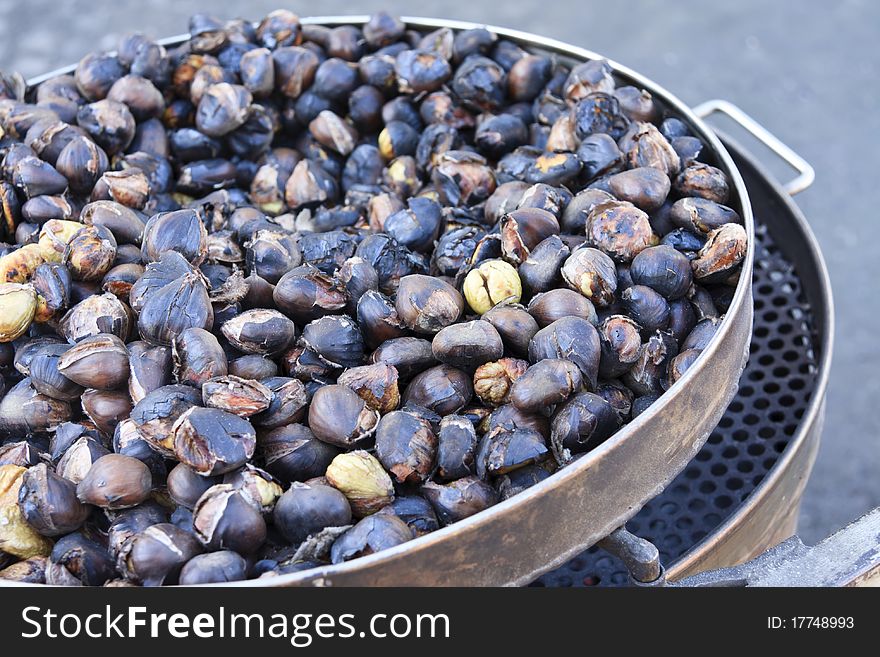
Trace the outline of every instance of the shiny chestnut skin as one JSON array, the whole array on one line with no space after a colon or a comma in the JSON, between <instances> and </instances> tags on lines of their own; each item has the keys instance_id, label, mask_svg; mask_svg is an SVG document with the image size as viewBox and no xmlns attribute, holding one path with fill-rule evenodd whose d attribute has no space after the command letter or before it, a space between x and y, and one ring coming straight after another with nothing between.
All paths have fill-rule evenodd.
<instances>
[{"instance_id":1,"label":"shiny chestnut skin","mask_svg":"<svg viewBox=\"0 0 880 657\"><path fill-rule=\"evenodd\" d=\"M596 329L590 322L579 317L566 317L555 321L537 332L529 344L529 360L534 364L546 358L557 358L569 360L577 365L584 378L585 386L594 387L597 379L600 356L600 341Z\"/></svg>"},{"instance_id":2,"label":"shiny chestnut skin","mask_svg":"<svg viewBox=\"0 0 880 657\"><path fill-rule=\"evenodd\" d=\"M428 477L434 468L437 446L437 438L429 422L411 413L404 411L393 411L380 419L376 431L376 455L384 467L401 483L423 483Z\"/></svg>"},{"instance_id":3,"label":"shiny chestnut skin","mask_svg":"<svg viewBox=\"0 0 880 657\"><path fill-rule=\"evenodd\" d=\"M83 480L77 484L76 494L81 501L112 510L135 506L146 499L152 488L152 477L148 468L140 461L132 457L116 454L107 454L94 462Z\"/></svg>"},{"instance_id":4,"label":"shiny chestnut skin","mask_svg":"<svg viewBox=\"0 0 880 657\"><path fill-rule=\"evenodd\" d=\"M597 314L595 308L589 299L575 291L566 289L555 289L547 292L540 293L534 296L530 301L527 308L529 313L534 317L540 327L545 327L558 319L571 316L580 317L594 324L598 323Z\"/></svg>"},{"instance_id":5,"label":"shiny chestnut skin","mask_svg":"<svg viewBox=\"0 0 880 657\"><path fill-rule=\"evenodd\" d=\"M464 407L471 399L473 392L473 385L470 375L463 371L448 365L439 365L428 369L415 376L407 385L403 398L404 403L411 403L425 407L441 415L447 415Z\"/></svg>"},{"instance_id":6,"label":"shiny chestnut skin","mask_svg":"<svg viewBox=\"0 0 880 657\"><path fill-rule=\"evenodd\" d=\"M538 412L550 406L564 402L567 398L581 389L583 384L582 374L577 365L570 361L559 359L544 359L533 365L514 382L510 392L510 402L521 411L530 412Z\"/></svg>"},{"instance_id":7,"label":"shiny chestnut skin","mask_svg":"<svg viewBox=\"0 0 880 657\"><path fill-rule=\"evenodd\" d=\"M501 336L491 323L481 320L450 325L440 330L434 337L432 343L433 356L439 361L460 369L472 370L483 363L498 359L503 355L504 348Z\"/></svg>"},{"instance_id":8,"label":"shiny chestnut skin","mask_svg":"<svg viewBox=\"0 0 880 657\"><path fill-rule=\"evenodd\" d=\"M164 522L149 526L137 533L122 546L117 559L117 568L127 580L147 586L156 586L176 582L180 570L187 561L204 550L194 535L172 524Z\"/></svg>"},{"instance_id":9,"label":"shiny chestnut skin","mask_svg":"<svg viewBox=\"0 0 880 657\"><path fill-rule=\"evenodd\" d=\"M595 393L583 392L573 397L555 412L552 422L552 440L554 447L560 455L564 449L574 453L587 451L607 439L620 426L617 414L609 403Z\"/></svg>"},{"instance_id":10,"label":"shiny chestnut skin","mask_svg":"<svg viewBox=\"0 0 880 657\"><path fill-rule=\"evenodd\" d=\"M400 337L383 341L370 356L371 363L385 363L394 367L397 371L399 379L402 383L408 382L415 376L436 364L436 360L433 354L432 343L424 339L413 337Z\"/></svg>"},{"instance_id":11,"label":"shiny chestnut skin","mask_svg":"<svg viewBox=\"0 0 880 657\"><path fill-rule=\"evenodd\" d=\"M453 287L444 281L426 276L413 274L400 279L400 283L397 293L396 309L401 321L408 327L419 333L426 334L434 334L444 327L456 322L462 314L464 302L460 293Z\"/></svg>"},{"instance_id":12,"label":"shiny chestnut skin","mask_svg":"<svg viewBox=\"0 0 880 657\"><path fill-rule=\"evenodd\" d=\"M374 514L363 519L336 540L331 549L331 561L338 564L351 559L383 550L405 542L413 538L413 532L407 524L396 516L385 514Z\"/></svg>"},{"instance_id":13,"label":"shiny chestnut skin","mask_svg":"<svg viewBox=\"0 0 880 657\"><path fill-rule=\"evenodd\" d=\"M644 285L650 287L670 301L684 296L690 287L693 279L690 262L688 258L672 247L664 245L649 247L638 254L633 260L630 267L630 275L635 285Z\"/></svg>"},{"instance_id":14,"label":"shiny chestnut skin","mask_svg":"<svg viewBox=\"0 0 880 657\"><path fill-rule=\"evenodd\" d=\"M295 483L278 499L273 512L273 521L275 526L287 540L294 544L300 543L310 535L318 532L327 527L338 527L351 524L351 509L347 499L341 492L330 486Z\"/></svg>"},{"instance_id":15,"label":"shiny chestnut skin","mask_svg":"<svg viewBox=\"0 0 880 657\"><path fill-rule=\"evenodd\" d=\"M621 301L628 314L645 330L650 332L659 329L664 329L668 326L670 313L668 301L653 289L643 285L634 285L625 290L621 295Z\"/></svg>"},{"instance_id":16,"label":"shiny chestnut skin","mask_svg":"<svg viewBox=\"0 0 880 657\"><path fill-rule=\"evenodd\" d=\"M497 502L498 498L496 491L488 484L474 476L466 476L446 484L426 483L421 490L422 495L431 503L442 525L447 525L463 519L481 511Z\"/></svg>"},{"instance_id":17,"label":"shiny chestnut skin","mask_svg":"<svg viewBox=\"0 0 880 657\"><path fill-rule=\"evenodd\" d=\"M193 556L182 568L179 575L179 585L193 585L239 581L247 579L248 566L246 560L236 552L226 550Z\"/></svg>"},{"instance_id":18,"label":"shiny chestnut skin","mask_svg":"<svg viewBox=\"0 0 880 657\"><path fill-rule=\"evenodd\" d=\"M340 453L339 449L316 438L309 428L295 423L275 428L259 437L259 450L266 469L283 481L305 481L314 477L322 476L336 455Z\"/></svg>"},{"instance_id":19,"label":"shiny chestnut skin","mask_svg":"<svg viewBox=\"0 0 880 657\"><path fill-rule=\"evenodd\" d=\"M540 328L533 316L521 307L510 305L498 305L482 315L482 319L492 324L501 336L505 346L521 357L527 355L529 342Z\"/></svg>"},{"instance_id":20,"label":"shiny chestnut skin","mask_svg":"<svg viewBox=\"0 0 880 657\"><path fill-rule=\"evenodd\" d=\"M317 438L337 447L347 448L372 435L379 419L379 413L367 406L365 401L351 388L341 385L322 386L314 395L309 408L309 426Z\"/></svg>"}]
</instances>

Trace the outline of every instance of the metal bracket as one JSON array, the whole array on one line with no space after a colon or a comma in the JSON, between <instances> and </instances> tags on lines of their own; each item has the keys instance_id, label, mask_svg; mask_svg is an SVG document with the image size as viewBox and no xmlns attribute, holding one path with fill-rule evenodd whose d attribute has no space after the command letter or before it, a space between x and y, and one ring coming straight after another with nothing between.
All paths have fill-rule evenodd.
<instances>
[{"instance_id":1,"label":"metal bracket","mask_svg":"<svg viewBox=\"0 0 880 657\"><path fill-rule=\"evenodd\" d=\"M630 575L631 583L636 586L649 587L657 587L666 585L665 572L660 562L659 551L654 544L629 532L624 527L620 527L596 544L620 559L625 565Z\"/></svg>"},{"instance_id":2,"label":"metal bracket","mask_svg":"<svg viewBox=\"0 0 880 657\"><path fill-rule=\"evenodd\" d=\"M880 582L880 508L874 510L812 547L806 547L796 535L750 561L733 567L703 572L670 585L677 587L716 587L721 586L744 587L804 587L877 586Z\"/></svg>"},{"instance_id":3,"label":"metal bracket","mask_svg":"<svg viewBox=\"0 0 880 657\"><path fill-rule=\"evenodd\" d=\"M714 99L705 102L693 108L693 112L703 120L715 112L724 114L753 136L798 172L797 177L787 183L783 187L789 195L793 196L809 188L815 180L815 170L808 162L736 105L728 101L719 99Z\"/></svg>"}]
</instances>

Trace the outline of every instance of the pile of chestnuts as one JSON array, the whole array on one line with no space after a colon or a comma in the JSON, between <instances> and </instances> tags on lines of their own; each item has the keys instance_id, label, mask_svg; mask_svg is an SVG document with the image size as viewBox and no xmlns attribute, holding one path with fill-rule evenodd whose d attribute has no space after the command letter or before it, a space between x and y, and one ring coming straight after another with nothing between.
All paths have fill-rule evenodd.
<instances>
[{"instance_id":1,"label":"pile of chestnuts","mask_svg":"<svg viewBox=\"0 0 880 657\"><path fill-rule=\"evenodd\" d=\"M605 440L676 383L711 340L730 302L748 245L741 217L727 205L730 183L698 137L644 90L618 84L606 61L567 63L478 29L420 33L382 12L360 27L305 24L282 9L255 23L194 15L187 41L169 49L140 33L123 37L115 54L91 52L69 73L27 88L19 74L0 74L0 563L0 578L60 585L152 585L218 582L275 576L374 553L461 520L534 485Z\"/></svg>"}]
</instances>

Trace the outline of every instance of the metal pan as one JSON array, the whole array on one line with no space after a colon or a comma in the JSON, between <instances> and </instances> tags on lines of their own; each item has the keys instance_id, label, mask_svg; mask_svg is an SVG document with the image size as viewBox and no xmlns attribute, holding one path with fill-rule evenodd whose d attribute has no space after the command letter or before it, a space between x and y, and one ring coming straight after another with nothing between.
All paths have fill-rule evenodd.
<instances>
[{"instance_id":1,"label":"metal pan","mask_svg":"<svg viewBox=\"0 0 880 657\"><path fill-rule=\"evenodd\" d=\"M238 583L245 586L468 585L518 585L527 583L597 542L632 517L646 502L660 493L700 450L734 394L747 358L753 315L751 284L753 262L754 224L748 194L739 171L716 135L682 102L654 82L625 67L608 60L618 81L648 90L657 101L688 124L693 133L704 141L717 166L728 174L732 188L729 204L741 214L751 244L743 264L742 274L728 312L713 341L686 374L649 409L592 452L532 488L481 513L400 546L349 562L277 577ZM572 62L603 58L594 52L524 32L466 22L403 17L410 28L427 31L445 27L456 30L483 27L530 50L548 52ZM366 23L368 16L305 18L303 23L333 25ZM32 86L56 74L72 72L73 66L29 81ZM162 41L173 46L189 37L183 35Z\"/></svg>"}]
</instances>

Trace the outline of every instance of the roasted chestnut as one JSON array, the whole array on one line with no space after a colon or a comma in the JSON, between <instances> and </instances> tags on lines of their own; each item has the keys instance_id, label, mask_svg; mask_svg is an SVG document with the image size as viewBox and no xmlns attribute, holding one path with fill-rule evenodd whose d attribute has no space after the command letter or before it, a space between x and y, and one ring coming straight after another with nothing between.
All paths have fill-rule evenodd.
<instances>
[{"instance_id":1,"label":"roasted chestnut","mask_svg":"<svg viewBox=\"0 0 880 657\"><path fill-rule=\"evenodd\" d=\"M414 274L401 277L397 295L396 308L400 320L408 327L419 333L434 334L444 327L456 322L462 314L464 304L461 294L453 287L444 281L424 275Z\"/></svg>"},{"instance_id":2,"label":"roasted chestnut","mask_svg":"<svg viewBox=\"0 0 880 657\"><path fill-rule=\"evenodd\" d=\"M305 426L298 424L289 424L274 429L259 437L259 447L266 469L283 481L305 481L314 477L323 476L331 462L339 453L339 449L315 438L314 434Z\"/></svg>"},{"instance_id":3,"label":"roasted chestnut","mask_svg":"<svg viewBox=\"0 0 880 657\"><path fill-rule=\"evenodd\" d=\"M199 499L193 510L193 527L196 539L210 550L230 549L241 554L251 554L266 540L266 524L262 514L246 491L231 484L217 484L208 489Z\"/></svg>"},{"instance_id":4,"label":"roasted chestnut","mask_svg":"<svg viewBox=\"0 0 880 657\"><path fill-rule=\"evenodd\" d=\"M131 537L121 548L117 562L117 567L128 580L147 586L159 586L166 583L170 584L176 582L181 567L193 557L204 550L194 535L172 524L164 522L150 526Z\"/></svg>"},{"instance_id":5,"label":"roasted chestnut","mask_svg":"<svg viewBox=\"0 0 880 657\"><path fill-rule=\"evenodd\" d=\"M670 300L683 297L691 286L692 280L691 264L687 257L672 247L664 245L649 247L638 254L631 263L630 272L633 282L637 285L648 286L658 293Z\"/></svg>"},{"instance_id":6,"label":"roasted chestnut","mask_svg":"<svg viewBox=\"0 0 880 657\"><path fill-rule=\"evenodd\" d=\"M555 412L552 422L552 442L555 452L562 461L566 460L564 456L566 452L576 453L588 451L607 439L619 426L618 415L607 401L598 395L588 392L582 392L573 397Z\"/></svg>"},{"instance_id":7,"label":"roasted chestnut","mask_svg":"<svg viewBox=\"0 0 880 657\"><path fill-rule=\"evenodd\" d=\"M692 263L694 277L702 283L712 283L721 282L734 273L745 257L748 246L748 238L745 230L741 225L734 223L725 224L709 233L706 243L700 250Z\"/></svg>"},{"instance_id":8,"label":"roasted chestnut","mask_svg":"<svg viewBox=\"0 0 880 657\"><path fill-rule=\"evenodd\" d=\"M301 338L301 344L316 353L329 364L336 367L353 367L362 363L364 356L364 341L356 323L346 315L328 316L314 320L305 326Z\"/></svg>"},{"instance_id":9,"label":"roasted chestnut","mask_svg":"<svg viewBox=\"0 0 880 657\"><path fill-rule=\"evenodd\" d=\"M329 486L295 483L278 499L273 514L273 521L275 526L289 542L295 545L302 542L309 536L322 530L327 527L342 527L350 524L352 516L351 508L347 499L338 489Z\"/></svg>"},{"instance_id":10,"label":"roasted chestnut","mask_svg":"<svg viewBox=\"0 0 880 657\"><path fill-rule=\"evenodd\" d=\"M515 354L521 356L526 356L528 352L528 345L531 339L540 328L534 318L523 308L513 305L505 305L501 304L492 308L482 315L482 319L492 324L501 336L505 346Z\"/></svg>"},{"instance_id":11,"label":"roasted chestnut","mask_svg":"<svg viewBox=\"0 0 880 657\"><path fill-rule=\"evenodd\" d=\"M385 514L374 514L361 520L353 527L338 538L333 544L330 555L332 563L340 563L399 545L413 538L413 532L407 524L396 516Z\"/></svg>"},{"instance_id":12,"label":"roasted chestnut","mask_svg":"<svg viewBox=\"0 0 880 657\"><path fill-rule=\"evenodd\" d=\"M343 385L331 385L320 388L313 396L309 409L309 426L317 438L333 445L347 448L372 435L379 419L379 412L367 406L364 400L352 389Z\"/></svg>"},{"instance_id":13,"label":"roasted chestnut","mask_svg":"<svg viewBox=\"0 0 880 657\"><path fill-rule=\"evenodd\" d=\"M179 585L193 585L239 581L247 579L248 566L246 560L234 551L225 550L193 556L182 568L179 575Z\"/></svg>"},{"instance_id":14,"label":"roasted chestnut","mask_svg":"<svg viewBox=\"0 0 880 657\"><path fill-rule=\"evenodd\" d=\"M245 353L260 355L274 355L284 350L294 338L296 329L294 323L288 318L277 311L268 309L254 309L246 311L224 323L221 328L223 334L236 348Z\"/></svg>"},{"instance_id":15,"label":"roasted chestnut","mask_svg":"<svg viewBox=\"0 0 880 657\"><path fill-rule=\"evenodd\" d=\"M498 359L503 355L504 347L501 337L498 332L490 322L480 320L450 325L440 330L434 337L432 343L433 356L439 361L460 369L472 370L484 363Z\"/></svg>"},{"instance_id":16,"label":"roasted chestnut","mask_svg":"<svg viewBox=\"0 0 880 657\"><path fill-rule=\"evenodd\" d=\"M351 368L342 373L337 380L338 384L348 386L353 390L371 407L383 414L388 413L396 409L400 401L398 382L398 370L393 366L382 361L374 364Z\"/></svg>"},{"instance_id":17,"label":"roasted chestnut","mask_svg":"<svg viewBox=\"0 0 880 657\"><path fill-rule=\"evenodd\" d=\"M388 514L396 516L405 522L413 532L415 536L420 536L440 528L439 523L431 505L425 498L417 495L408 495L410 496L397 497L392 503L380 510L378 514Z\"/></svg>"},{"instance_id":18,"label":"roasted chestnut","mask_svg":"<svg viewBox=\"0 0 880 657\"><path fill-rule=\"evenodd\" d=\"M60 536L75 531L83 524L91 510L77 498L77 486L53 472L46 464L42 463L29 469L23 474L19 491L18 505L22 514L29 525L45 536Z\"/></svg>"},{"instance_id":19,"label":"roasted chestnut","mask_svg":"<svg viewBox=\"0 0 880 657\"><path fill-rule=\"evenodd\" d=\"M617 286L617 271L613 260L607 255L598 249L584 247L575 250L564 263L561 269L562 277L569 286L589 299L599 307L605 307L613 303Z\"/></svg>"},{"instance_id":20,"label":"roasted chestnut","mask_svg":"<svg viewBox=\"0 0 880 657\"><path fill-rule=\"evenodd\" d=\"M76 491L77 496L81 501L111 510L129 508L146 500L152 489L152 477L147 466L137 459L119 454L107 454L94 462L84 478L77 484Z\"/></svg>"},{"instance_id":21,"label":"roasted chestnut","mask_svg":"<svg viewBox=\"0 0 880 657\"><path fill-rule=\"evenodd\" d=\"M256 433L250 422L240 416L214 408L206 408L194 406L183 413L174 423L172 440L174 453L177 459L203 476L213 476L226 473L236 469L249 460L253 454L256 443Z\"/></svg>"},{"instance_id":22,"label":"roasted chestnut","mask_svg":"<svg viewBox=\"0 0 880 657\"><path fill-rule=\"evenodd\" d=\"M509 394L510 402L519 409L526 412L540 412L549 407L563 402L582 388L583 382L583 375L576 364L567 360L548 358L540 361L530 367L514 381Z\"/></svg>"},{"instance_id":23,"label":"roasted chestnut","mask_svg":"<svg viewBox=\"0 0 880 657\"><path fill-rule=\"evenodd\" d=\"M572 290L564 289L556 289L535 295L528 304L528 311L535 319L540 327L545 327L558 319L565 317L580 317L594 324L598 323L597 313L591 301L581 294Z\"/></svg>"},{"instance_id":24,"label":"roasted chestnut","mask_svg":"<svg viewBox=\"0 0 880 657\"><path fill-rule=\"evenodd\" d=\"M370 357L372 363L384 363L394 367L397 371L399 380L404 383L437 363L433 355L432 345L431 341L413 337L401 337L383 341Z\"/></svg>"},{"instance_id":25,"label":"roasted chestnut","mask_svg":"<svg viewBox=\"0 0 880 657\"><path fill-rule=\"evenodd\" d=\"M587 240L590 244L610 255L618 262L629 262L642 250L657 243L658 239L652 230L647 214L630 203L609 201L595 205L588 215L586 226Z\"/></svg>"},{"instance_id":26,"label":"roasted chestnut","mask_svg":"<svg viewBox=\"0 0 880 657\"><path fill-rule=\"evenodd\" d=\"M565 317L554 322L536 333L529 344L529 360L534 364L546 358L554 358L572 361L581 371L585 384L590 388L595 387L597 379L601 348L598 333L591 322L579 317Z\"/></svg>"},{"instance_id":27,"label":"roasted chestnut","mask_svg":"<svg viewBox=\"0 0 880 657\"><path fill-rule=\"evenodd\" d=\"M501 303L518 303L522 294L521 282L517 271L509 264L501 260L486 260L468 273L463 284L463 292L469 306L476 312L482 315Z\"/></svg>"},{"instance_id":28,"label":"roasted chestnut","mask_svg":"<svg viewBox=\"0 0 880 657\"><path fill-rule=\"evenodd\" d=\"M497 503L498 496L495 490L488 484L474 476L467 476L445 484L439 484L429 481L422 486L421 492L433 507L442 525L448 525L475 514Z\"/></svg>"},{"instance_id":29,"label":"roasted chestnut","mask_svg":"<svg viewBox=\"0 0 880 657\"><path fill-rule=\"evenodd\" d=\"M423 483L433 471L437 447L437 439L429 422L412 413L404 411L393 411L382 417L376 428L376 455L384 467L401 483Z\"/></svg>"},{"instance_id":30,"label":"roasted chestnut","mask_svg":"<svg viewBox=\"0 0 880 657\"><path fill-rule=\"evenodd\" d=\"M422 372L414 377L407 386L403 399L404 404L410 403L427 408L443 416L456 412L469 402L473 394L473 389L471 377L463 371L448 365L438 365Z\"/></svg>"},{"instance_id":31,"label":"roasted chestnut","mask_svg":"<svg viewBox=\"0 0 880 657\"><path fill-rule=\"evenodd\" d=\"M122 386L129 380L129 353L124 342L113 334L97 334L83 339L60 356L58 363L58 371L67 378L84 387L102 390L113 390Z\"/></svg>"},{"instance_id":32,"label":"roasted chestnut","mask_svg":"<svg viewBox=\"0 0 880 657\"><path fill-rule=\"evenodd\" d=\"M653 289L643 285L634 285L624 290L621 296L621 301L628 314L636 321L641 328L649 332L659 329L665 329L669 323L669 305L665 298Z\"/></svg>"}]
</instances>

